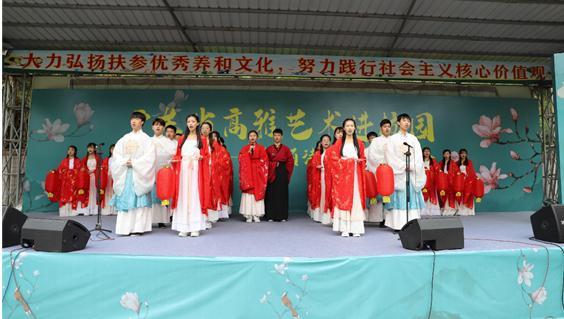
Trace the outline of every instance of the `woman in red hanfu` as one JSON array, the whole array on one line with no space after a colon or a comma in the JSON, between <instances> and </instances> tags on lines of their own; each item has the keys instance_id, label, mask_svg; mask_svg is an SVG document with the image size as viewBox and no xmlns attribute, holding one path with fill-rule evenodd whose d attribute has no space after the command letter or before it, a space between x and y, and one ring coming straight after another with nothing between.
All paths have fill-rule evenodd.
<instances>
[{"instance_id":1,"label":"woman in red hanfu","mask_svg":"<svg viewBox=\"0 0 564 319\"><path fill-rule=\"evenodd\" d=\"M104 192L100 192L100 203L102 210L102 215L117 215L117 212L114 207L108 204L113 196L113 180L109 168L112 161L112 155L115 145L116 144L112 144L109 149L109 156L103 160L102 165L100 169L100 174L103 174L107 176L107 183Z\"/></svg>"},{"instance_id":2,"label":"woman in red hanfu","mask_svg":"<svg viewBox=\"0 0 564 319\"><path fill-rule=\"evenodd\" d=\"M364 172L366 163L364 152L364 144L356 135L356 123L353 119L347 118L343 123L344 135L334 146L336 151L329 153L333 178L332 182L333 206L334 210L333 217L333 230L341 233L341 236L347 237L351 234L355 237L359 237L364 234L365 204Z\"/></svg>"},{"instance_id":3,"label":"woman in red hanfu","mask_svg":"<svg viewBox=\"0 0 564 319\"><path fill-rule=\"evenodd\" d=\"M314 216L316 211L319 212L320 197L321 193L320 186L320 176L321 170L316 169L317 166L321 166L321 141L318 141L316 144L314 153L311 158L308 162L306 168L306 189L308 208L307 212L310 217L315 220Z\"/></svg>"},{"instance_id":4,"label":"woman in red hanfu","mask_svg":"<svg viewBox=\"0 0 564 319\"><path fill-rule=\"evenodd\" d=\"M172 230L177 230L180 237L198 237L201 231L206 230L208 204L206 203L206 199L211 197L211 188L208 169L210 157L207 139L202 137L200 130L199 118L196 114L192 114L186 117L187 127L183 136L179 139L178 144L177 152L172 161L176 174L176 189L172 204L173 211Z\"/></svg>"},{"instance_id":5,"label":"woman in red hanfu","mask_svg":"<svg viewBox=\"0 0 564 319\"><path fill-rule=\"evenodd\" d=\"M333 219L333 210L334 206L333 199L333 187L332 178L333 178L331 158L333 154L337 154L339 150L336 147L337 141L341 140L344 133L342 127L336 127L334 130L333 140L333 144L324 152L326 152L322 159L322 164L324 168L325 186L325 204L323 208L324 214L328 214L329 220L332 221Z\"/></svg>"},{"instance_id":6,"label":"woman in red hanfu","mask_svg":"<svg viewBox=\"0 0 564 319\"><path fill-rule=\"evenodd\" d=\"M232 211L233 200L232 202L233 188L233 164L231 156L224 141L223 137L220 136L219 139L221 144L228 156L228 170L224 172L222 187L222 211L225 211L228 217Z\"/></svg>"},{"instance_id":7,"label":"woman in red hanfu","mask_svg":"<svg viewBox=\"0 0 564 319\"><path fill-rule=\"evenodd\" d=\"M474 200L473 190L475 181L477 177L472 161L468 157L468 151L465 149L461 149L459 152L459 160L457 163L460 173L465 174L465 183L463 195L459 203L457 200L457 206L458 210L457 214L464 216L475 215Z\"/></svg>"},{"instance_id":8,"label":"woman in red hanfu","mask_svg":"<svg viewBox=\"0 0 564 319\"><path fill-rule=\"evenodd\" d=\"M211 153L212 155L214 145L211 139L211 133L213 129L213 125L209 122L206 121L201 124L200 127L202 138L206 140L208 147L208 152L210 155L208 159L208 166L204 168L203 173L207 174L207 178L211 184L212 178L212 158ZM211 190L209 194L204 194L204 200L206 204L207 210L207 228L211 228L213 223L217 222L219 219L219 212L213 204L213 193Z\"/></svg>"},{"instance_id":9,"label":"woman in red hanfu","mask_svg":"<svg viewBox=\"0 0 564 319\"><path fill-rule=\"evenodd\" d=\"M62 160L57 169L60 183L59 200L59 213L61 217L78 216L77 208L78 204L77 193L78 173L81 168L81 162L77 157L77 147L71 144L68 148L66 157Z\"/></svg>"},{"instance_id":10,"label":"woman in red hanfu","mask_svg":"<svg viewBox=\"0 0 564 319\"><path fill-rule=\"evenodd\" d=\"M444 196L438 195L438 197L442 215L451 216L456 214L455 197L453 186L455 177L459 172L458 167L455 162L451 159L451 152L449 149L445 149L442 154L443 154L443 158L439 164L439 169L437 174L444 173L448 175L448 188Z\"/></svg>"},{"instance_id":11,"label":"woman in red hanfu","mask_svg":"<svg viewBox=\"0 0 564 319\"><path fill-rule=\"evenodd\" d=\"M260 217L264 216L265 210L264 201L268 177L268 168L269 162L265 147L257 143L258 138L258 134L255 130L251 130L248 134L249 144L243 147L239 153L239 183L242 194L240 208L240 213L246 218L246 222L260 222Z\"/></svg>"},{"instance_id":12,"label":"woman in red hanfu","mask_svg":"<svg viewBox=\"0 0 564 319\"><path fill-rule=\"evenodd\" d=\"M226 186L232 178L229 176L231 163L230 155L222 144L220 140L219 132L213 130L210 136L210 140L213 146L211 156L211 198L212 200L211 209L218 212L218 218L223 219L229 218L229 208L230 194L227 196Z\"/></svg>"},{"instance_id":13,"label":"woman in red hanfu","mask_svg":"<svg viewBox=\"0 0 564 319\"><path fill-rule=\"evenodd\" d=\"M425 201L425 208L422 209L421 214L423 216L441 215L441 211L439 206L438 199L436 184L436 180L439 169L439 166L435 159L432 155L429 147L424 147L422 150L423 158L423 162L425 170L426 176L426 184L422 191L423 196Z\"/></svg>"},{"instance_id":14,"label":"woman in red hanfu","mask_svg":"<svg viewBox=\"0 0 564 319\"><path fill-rule=\"evenodd\" d=\"M82 167L88 171L89 179L89 184L88 193L80 197L80 206L78 209L78 213L85 216L92 215L96 215L98 212L98 207L97 196L99 181L100 172L97 168L102 162L101 158L96 154L96 143L89 143L87 146L87 154L82 160Z\"/></svg>"}]
</instances>

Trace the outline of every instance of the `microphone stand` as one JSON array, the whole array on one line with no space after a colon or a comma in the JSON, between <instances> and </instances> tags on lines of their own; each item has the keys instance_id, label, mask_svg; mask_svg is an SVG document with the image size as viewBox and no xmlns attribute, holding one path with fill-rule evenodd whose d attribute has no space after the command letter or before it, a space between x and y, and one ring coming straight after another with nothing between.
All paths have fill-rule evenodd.
<instances>
[{"instance_id":1,"label":"microphone stand","mask_svg":"<svg viewBox=\"0 0 564 319\"><path fill-rule=\"evenodd\" d=\"M97 157L101 161L97 161L95 174L98 176L95 187L96 187L96 195L97 193L96 199L98 204L97 207L97 221L94 229L88 231L92 233L97 232L95 236L101 240L111 240L115 239L108 235L108 233L111 233L111 230L105 229L102 227L101 200L101 195L100 193L101 189L98 189L99 184L101 187L101 176L102 156L103 154L102 149L103 143L96 145L96 151Z\"/></svg>"},{"instance_id":2,"label":"microphone stand","mask_svg":"<svg viewBox=\"0 0 564 319\"><path fill-rule=\"evenodd\" d=\"M403 154L405 154L406 168L406 224L409 220L409 214L410 194L410 158L411 154L410 149L412 148L409 144L405 143L403 144L407 146L407 151Z\"/></svg>"}]
</instances>

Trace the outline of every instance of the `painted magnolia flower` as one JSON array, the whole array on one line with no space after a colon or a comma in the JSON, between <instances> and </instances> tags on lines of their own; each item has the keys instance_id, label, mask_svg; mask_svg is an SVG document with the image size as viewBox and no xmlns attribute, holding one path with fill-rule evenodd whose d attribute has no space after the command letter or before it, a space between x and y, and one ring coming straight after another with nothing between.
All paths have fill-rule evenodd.
<instances>
[{"instance_id":1,"label":"painted magnolia flower","mask_svg":"<svg viewBox=\"0 0 564 319\"><path fill-rule=\"evenodd\" d=\"M139 314L140 310L140 306L139 299L137 293L126 292L121 298L120 301L121 306L127 309L129 309Z\"/></svg>"},{"instance_id":2,"label":"painted magnolia flower","mask_svg":"<svg viewBox=\"0 0 564 319\"><path fill-rule=\"evenodd\" d=\"M40 274L41 273L37 270L36 269L33 273L34 278L35 277L38 277Z\"/></svg>"},{"instance_id":3,"label":"painted magnolia flower","mask_svg":"<svg viewBox=\"0 0 564 319\"><path fill-rule=\"evenodd\" d=\"M307 274L303 274L305 275L302 275L301 279L303 280L301 281L306 281L310 278L309 277Z\"/></svg>"},{"instance_id":4,"label":"painted magnolia flower","mask_svg":"<svg viewBox=\"0 0 564 319\"><path fill-rule=\"evenodd\" d=\"M85 125L83 124L89 123L94 113L94 111L93 111L88 103L79 103L74 106L74 110L73 110L77 121L77 125L80 126Z\"/></svg>"},{"instance_id":5,"label":"painted magnolia flower","mask_svg":"<svg viewBox=\"0 0 564 319\"><path fill-rule=\"evenodd\" d=\"M516 152L512 150L511 149L510 154L511 158L515 160L520 160L520 155Z\"/></svg>"},{"instance_id":6,"label":"painted magnolia flower","mask_svg":"<svg viewBox=\"0 0 564 319\"><path fill-rule=\"evenodd\" d=\"M525 260L523 260L523 267L519 267L518 274L518 278L517 280L519 285L524 284L529 287L531 286L531 280L532 280L534 276L532 272L531 272L534 267L534 265L530 264Z\"/></svg>"},{"instance_id":7,"label":"painted magnolia flower","mask_svg":"<svg viewBox=\"0 0 564 319\"><path fill-rule=\"evenodd\" d=\"M497 115L492 119L482 114L478 124L473 124L472 127L473 131L480 137L484 138L480 143L481 148L488 148L492 143L496 143L500 138L501 133L514 133L510 128L503 129L501 126L501 120L499 115Z\"/></svg>"},{"instance_id":8,"label":"painted magnolia flower","mask_svg":"<svg viewBox=\"0 0 564 319\"><path fill-rule=\"evenodd\" d=\"M59 143L64 141L64 136L63 134L67 131L71 124L66 123L62 123L61 119L57 119L52 123L49 118L44 118L44 124L42 124L42 129L38 130L37 129L37 133L42 134L46 134L48 139Z\"/></svg>"},{"instance_id":9,"label":"painted magnolia flower","mask_svg":"<svg viewBox=\"0 0 564 319\"><path fill-rule=\"evenodd\" d=\"M557 91L557 93L558 97L559 97L563 99L564 99L564 84L563 82L561 86Z\"/></svg>"},{"instance_id":10,"label":"painted magnolia flower","mask_svg":"<svg viewBox=\"0 0 564 319\"><path fill-rule=\"evenodd\" d=\"M274 265L275 271L282 275L284 275L288 267L289 266L285 263L281 263L283 264L276 264Z\"/></svg>"},{"instance_id":11,"label":"painted magnolia flower","mask_svg":"<svg viewBox=\"0 0 564 319\"><path fill-rule=\"evenodd\" d=\"M540 288L531 293L531 298L534 303L539 304L543 304L545 300L546 302L547 296L547 292L545 288L544 287L540 287Z\"/></svg>"},{"instance_id":12,"label":"painted magnolia flower","mask_svg":"<svg viewBox=\"0 0 564 319\"><path fill-rule=\"evenodd\" d=\"M517 121L519 119L519 115L517 111L513 108L510 108L510 111L512 118L513 121Z\"/></svg>"},{"instance_id":13,"label":"painted magnolia flower","mask_svg":"<svg viewBox=\"0 0 564 319\"><path fill-rule=\"evenodd\" d=\"M267 302L267 298L266 294L262 296L263 297L259 299L259 301L261 304L265 304Z\"/></svg>"},{"instance_id":14,"label":"painted magnolia flower","mask_svg":"<svg viewBox=\"0 0 564 319\"><path fill-rule=\"evenodd\" d=\"M459 159L460 158L458 152L454 151L452 151L451 154L451 160L455 162L457 162Z\"/></svg>"},{"instance_id":15,"label":"painted magnolia flower","mask_svg":"<svg viewBox=\"0 0 564 319\"><path fill-rule=\"evenodd\" d=\"M289 257L284 257L283 259L283 263L286 263L287 264L291 262L293 260Z\"/></svg>"},{"instance_id":16,"label":"painted magnolia flower","mask_svg":"<svg viewBox=\"0 0 564 319\"><path fill-rule=\"evenodd\" d=\"M497 188L499 180L505 179L509 176L506 174L501 174L501 169L496 167L497 163L493 162L490 169L483 165L480 166L480 173L478 174L484 182L485 186L484 188L484 192L487 193L491 190Z\"/></svg>"},{"instance_id":17,"label":"painted magnolia flower","mask_svg":"<svg viewBox=\"0 0 564 319\"><path fill-rule=\"evenodd\" d=\"M177 105L178 104L184 101L188 98L188 95L185 94L183 90L178 90L175 92L174 101Z\"/></svg>"}]
</instances>

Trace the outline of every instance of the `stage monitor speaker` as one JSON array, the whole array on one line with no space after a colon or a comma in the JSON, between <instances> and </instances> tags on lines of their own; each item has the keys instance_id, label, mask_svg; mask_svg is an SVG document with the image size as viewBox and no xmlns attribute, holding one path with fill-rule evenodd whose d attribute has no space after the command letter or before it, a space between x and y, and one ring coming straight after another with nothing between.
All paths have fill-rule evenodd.
<instances>
[{"instance_id":1,"label":"stage monitor speaker","mask_svg":"<svg viewBox=\"0 0 564 319\"><path fill-rule=\"evenodd\" d=\"M10 206L4 209L2 222L3 234L2 232L3 247L7 247L16 245L20 245L21 235L21 229L27 218L27 216L20 211Z\"/></svg>"},{"instance_id":2,"label":"stage monitor speaker","mask_svg":"<svg viewBox=\"0 0 564 319\"><path fill-rule=\"evenodd\" d=\"M35 250L39 251L56 252L69 252L84 249L90 237L90 233L85 226L73 220L55 219L43 219L29 218L22 227L21 242L22 246L27 247L31 247Z\"/></svg>"},{"instance_id":3,"label":"stage monitor speaker","mask_svg":"<svg viewBox=\"0 0 564 319\"><path fill-rule=\"evenodd\" d=\"M433 218L415 219L410 221L400 230L399 235L404 248L412 250L420 250L424 248L428 245L434 250L456 249L460 249L464 248L464 230L460 218L456 217L443 217L439 218Z\"/></svg>"},{"instance_id":4,"label":"stage monitor speaker","mask_svg":"<svg viewBox=\"0 0 564 319\"><path fill-rule=\"evenodd\" d=\"M532 227L534 236L537 239L550 242L564 243L564 205L550 205L541 208L530 217Z\"/></svg>"}]
</instances>

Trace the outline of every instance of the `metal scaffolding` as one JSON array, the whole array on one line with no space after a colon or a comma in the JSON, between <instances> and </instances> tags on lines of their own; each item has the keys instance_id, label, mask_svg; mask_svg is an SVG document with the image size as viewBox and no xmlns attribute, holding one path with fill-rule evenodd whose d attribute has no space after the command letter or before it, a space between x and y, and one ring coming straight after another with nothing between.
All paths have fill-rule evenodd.
<instances>
[{"instance_id":1,"label":"metal scaffolding","mask_svg":"<svg viewBox=\"0 0 564 319\"><path fill-rule=\"evenodd\" d=\"M559 172L557 142L555 106L554 103L554 89L551 87L536 87L532 89L533 97L539 102L540 128L540 135L542 146L543 180L543 204L545 205L558 203L559 196L558 185Z\"/></svg>"},{"instance_id":2,"label":"metal scaffolding","mask_svg":"<svg viewBox=\"0 0 564 319\"><path fill-rule=\"evenodd\" d=\"M3 75L3 124L2 179L3 190L2 193L2 200L3 206L11 205L14 206L20 206L22 197L23 185L22 181L25 171L25 166L28 124L30 112L31 92L31 87L32 77L25 74L17 75Z\"/></svg>"}]
</instances>

